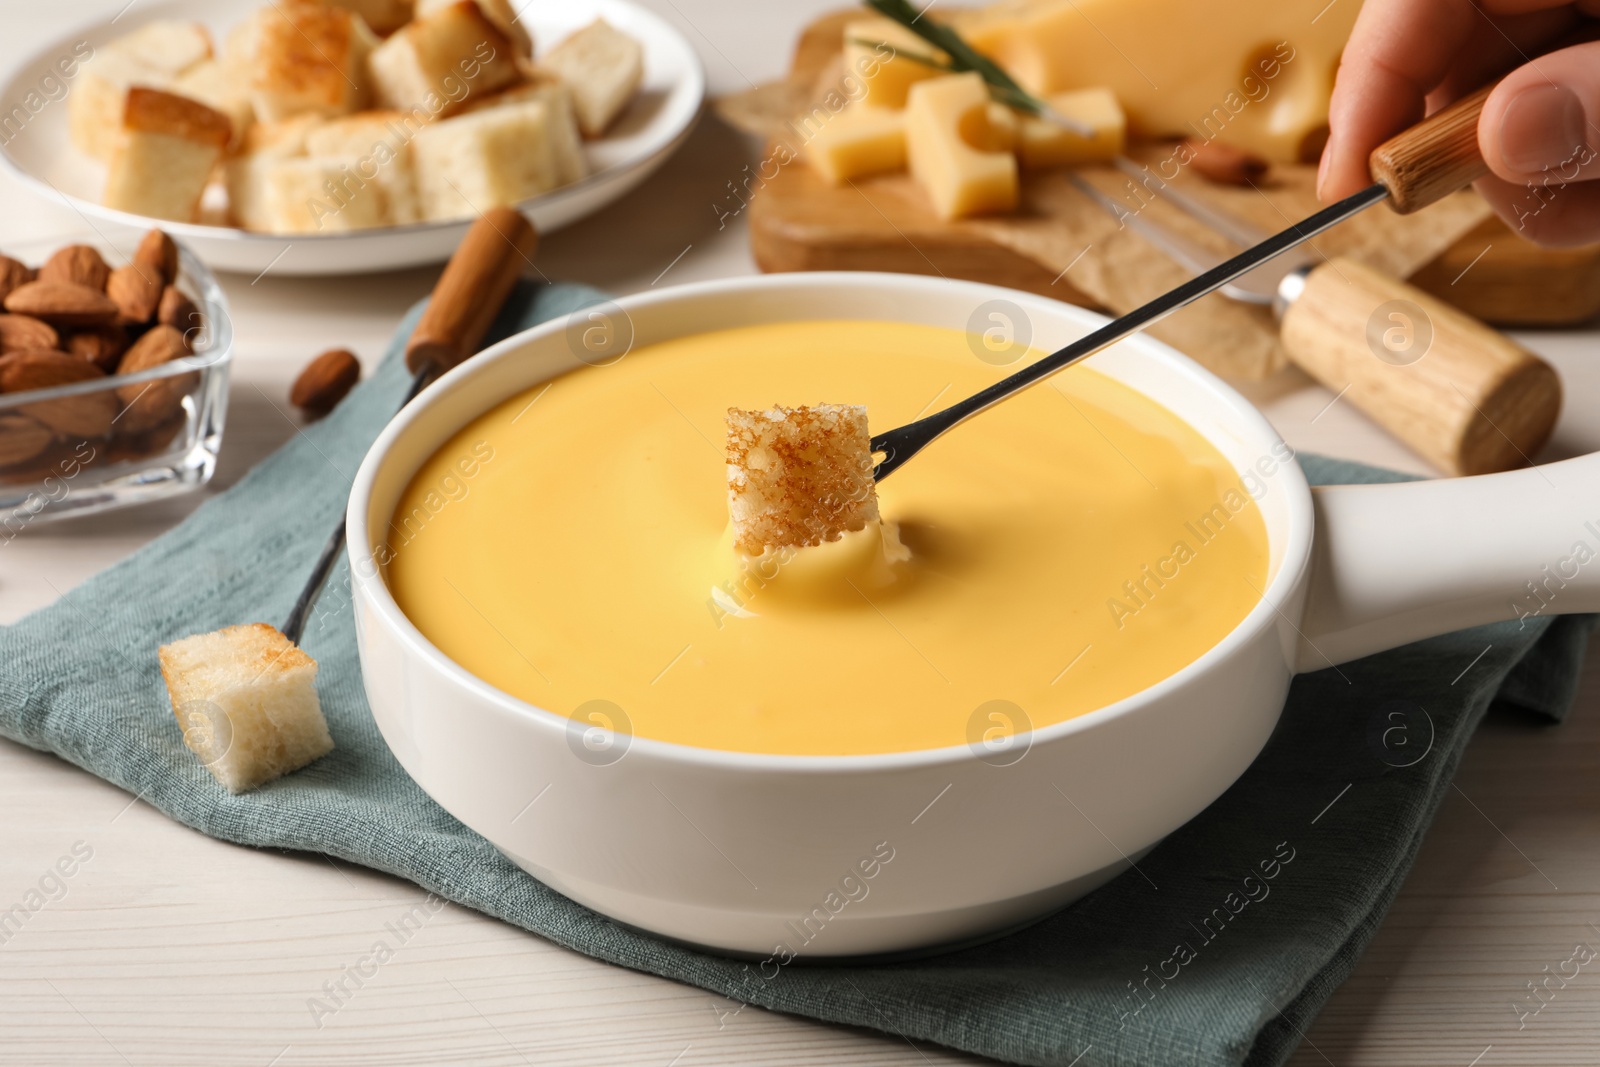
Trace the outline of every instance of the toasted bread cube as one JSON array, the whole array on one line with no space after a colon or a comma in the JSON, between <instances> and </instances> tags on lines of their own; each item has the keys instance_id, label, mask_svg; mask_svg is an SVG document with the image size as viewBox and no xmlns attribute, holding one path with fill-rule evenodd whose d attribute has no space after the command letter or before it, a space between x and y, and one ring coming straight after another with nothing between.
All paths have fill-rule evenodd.
<instances>
[{"instance_id":1,"label":"toasted bread cube","mask_svg":"<svg viewBox=\"0 0 1600 1067\"><path fill-rule=\"evenodd\" d=\"M726 455L730 513L736 551L756 557L769 548L805 547L838 540L844 533L858 531L879 519L873 472L874 468L866 410L864 406L824 404L791 408L777 407L764 411L728 409Z\"/></svg>"},{"instance_id":2,"label":"toasted bread cube","mask_svg":"<svg viewBox=\"0 0 1600 1067\"><path fill-rule=\"evenodd\" d=\"M270 233L272 221L266 198L267 175L278 161L306 156L308 135L322 120L314 115L307 114L279 122L255 123L247 132L236 155L225 162L224 173L229 209L234 222L247 229Z\"/></svg>"},{"instance_id":3,"label":"toasted bread cube","mask_svg":"<svg viewBox=\"0 0 1600 1067\"><path fill-rule=\"evenodd\" d=\"M233 794L248 791L302 767L330 752L334 745L315 690L317 663L273 627L259 622L188 637L159 647L161 670L184 742L218 781Z\"/></svg>"},{"instance_id":4,"label":"toasted bread cube","mask_svg":"<svg viewBox=\"0 0 1600 1067\"><path fill-rule=\"evenodd\" d=\"M110 159L121 136L122 116L128 90L136 85L148 88L162 88L171 83L167 76L129 57L108 49L93 56L82 65L77 83L67 97L69 129L73 144L88 155L103 161Z\"/></svg>"},{"instance_id":5,"label":"toasted bread cube","mask_svg":"<svg viewBox=\"0 0 1600 1067\"><path fill-rule=\"evenodd\" d=\"M904 170L907 164L905 125L905 111L867 105L857 102L846 107L817 128L804 147L806 158L819 175L831 184L840 185L855 178L880 173Z\"/></svg>"},{"instance_id":6,"label":"toasted bread cube","mask_svg":"<svg viewBox=\"0 0 1600 1067\"><path fill-rule=\"evenodd\" d=\"M639 88L644 75L644 53L640 43L600 18L561 41L542 58L541 66L565 82L572 91L575 111L580 129L586 137L599 137L624 110Z\"/></svg>"},{"instance_id":7,"label":"toasted bread cube","mask_svg":"<svg viewBox=\"0 0 1600 1067\"><path fill-rule=\"evenodd\" d=\"M370 65L377 102L383 107L407 111L421 108L439 119L459 113L471 96L491 93L517 81L520 76L513 45L473 0L458 0L419 18L384 42L372 55Z\"/></svg>"},{"instance_id":8,"label":"toasted bread cube","mask_svg":"<svg viewBox=\"0 0 1600 1067\"><path fill-rule=\"evenodd\" d=\"M1108 161L1122 153L1126 136L1126 118L1113 92L1104 88L1090 88L1051 95L1047 101L1056 111L1089 127L1092 133L1087 137L1049 121L1028 115L1020 116L1015 149L1023 166L1029 168L1065 167Z\"/></svg>"},{"instance_id":9,"label":"toasted bread cube","mask_svg":"<svg viewBox=\"0 0 1600 1067\"><path fill-rule=\"evenodd\" d=\"M475 0L482 12L512 43L518 55L525 59L531 58L533 51L533 42L530 33L510 0ZM416 0L416 17L421 19L459 0Z\"/></svg>"},{"instance_id":10,"label":"toasted bread cube","mask_svg":"<svg viewBox=\"0 0 1600 1067\"><path fill-rule=\"evenodd\" d=\"M188 97L136 86L127 92L121 137L109 167L103 202L108 207L150 217L188 222L196 216L205 188L231 138L231 124L227 116Z\"/></svg>"},{"instance_id":11,"label":"toasted bread cube","mask_svg":"<svg viewBox=\"0 0 1600 1067\"><path fill-rule=\"evenodd\" d=\"M376 183L360 178L362 162L360 156L281 159L266 168L264 178L265 200L269 231L277 233L322 233L345 232L388 225L390 220L386 191Z\"/></svg>"},{"instance_id":12,"label":"toasted bread cube","mask_svg":"<svg viewBox=\"0 0 1600 1067\"><path fill-rule=\"evenodd\" d=\"M201 23L178 20L158 20L144 25L131 33L112 42L106 49L127 57L148 68L175 79L199 63L213 57L213 46L209 33Z\"/></svg>"},{"instance_id":13,"label":"toasted bread cube","mask_svg":"<svg viewBox=\"0 0 1600 1067\"><path fill-rule=\"evenodd\" d=\"M462 114L491 108L508 106L533 101L544 101L550 109L550 128L549 147L558 181L563 185L580 180L587 174L588 169L576 120L570 88L555 77L536 71L532 79L487 97L470 101Z\"/></svg>"},{"instance_id":14,"label":"toasted bread cube","mask_svg":"<svg viewBox=\"0 0 1600 1067\"><path fill-rule=\"evenodd\" d=\"M194 99L224 114L229 118L233 131L230 150L239 147L254 120L254 109L247 89L221 61L207 59L197 64L171 84L171 91Z\"/></svg>"},{"instance_id":15,"label":"toasted bread cube","mask_svg":"<svg viewBox=\"0 0 1600 1067\"><path fill-rule=\"evenodd\" d=\"M497 206L511 205L559 186L552 154L547 149L552 125L550 108L543 100L478 111L426 126L411 144L421 214L427 220L465 219Z\"/></svg>"},{"instance_id":16,"label":"toasted bread cube","mask_svg":"<svg viewBox=\"0 0 1600 1067\"><path fill-rule=\"evenodd\" d=\"M412 0L318 0L326 5L347 9L359 15L375 34L387 36L399 29L412 19L415 13Z\"/></svg>"},{"instance_id":17,"label":"toasted bread cube","mask_svg":"<svg viewBox=\"0 0 1600 1067\"><path fill-rule=\"evenodd\" d=\"M335 200L371 195L381 202L381 225L404 225L419 219L413 167L408 146L416 131L402 113L390 111L368 111L317 126L307 134L307 153L314 158L335 158L352 165L336 183Z\"/></svg>"},{"instance_id":18,"label":"toasted bread cube","mask_svg":"<svg viewBox=\"0 0 1600 1067\"><path fill-rule=\"evenodd\" d=\"M241 64L257 119L271 122L307 113L329 118L351 113L367 105L369 97L367 63L378 40L360 16L342 8L329 7L307 0L277 0L256 12L243 28L230 35L227 47L228 61Z\"/></svg>"}]
</instances>

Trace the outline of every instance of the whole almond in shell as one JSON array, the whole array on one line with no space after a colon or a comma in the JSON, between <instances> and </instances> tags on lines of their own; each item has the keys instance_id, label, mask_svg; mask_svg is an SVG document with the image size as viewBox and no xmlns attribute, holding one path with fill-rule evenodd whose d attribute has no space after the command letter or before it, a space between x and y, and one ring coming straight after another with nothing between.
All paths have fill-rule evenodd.
<instances>
[{"instance_id":1,"label":"whole almond in shell","mask_svg":"<svg viewBox=\"0 0 1600 1067\"><path fill-rule=\"evenodd\" d=\"M28 315L58 327L76 328L112 324L118 319L119 307L105 293L86 286L65 282L41 279L23 284L9 294L4 301L5 310L14 314Z\"/></svg>"},{"instance_id":2,"label":"whole almond in shell","mask_svg":"<svg viewBox=\"0 0 1600 1067\"><path fill-rule=\"evenodd\" d=\"M120 386L115 393L124 410L118 421L118 430L130 434L145 433L182 414L182 398L196 386L199 376L196 371L163 378ZM153 368L188 355L189 349L184 334L175 328L162 324L154 327L137 340L122 357L117 366L117 375L128 375Z\"/></svg>"},{"instance_id":3,"label":"whole almond in shell","mask_svg":"<svg viewBox=\"0 0 1600 1067\"><path fill-rule=\"evenodd\" d=\"M30 350L0 355L0 393L14 394L103 379L105 375L92 364L64 352L43 350ZM97 391L21 405L16 409L66 437L93 438L109 436L118 410L118 401L110 388Z\"/></svg>"},{"instance_id":4,"label":"whole almond in shell","mask_svg":"<svg viewBox=\"0 0 1600 1067\"><path fill-rule=\"evenodd\" d=\"M309 414L319 416L331 411L360 379L360 364L352 353L344 349L332 349L319 355L304 368L293 384L290 395L291 403Z\"/></svg>"},{"instance_id":5,"label":"whole almond in shell","mask_svg":"<svg viewBox=\"0 0 1600 1067\"><path fill-rule=\"evenodd\" d=\"M0 413L0 468L27 462L43 454L52 442L54 435L51 429L28 415L9 411Z\"/></svg>"},{"instance_id":6,"label":"whole almond in shell","mask_svg":"<svg viewBox=\"0 0 1600 1067\"><path fill-rule=\"evenodd\" d=\"M0 255L0 301L4 300L14 289L34 279L34 273L26 264L7 256Z\"/></svg>"},{"instance_id":7,"label":"whole almond in shell","mask_svg":"<svg viewBox=\"0 0 1600 1067\"><path fill-rule=\"evenodd\" d=\"M108 279L106 293L118 307L120 321L125 324L145 324L155 317L165 285L156 268L136 261L112 270Z\"/></svg>"},{"instance_id":8,"label":"whole almond in shell","mask_svg":"<svg viewBox=\"0 0 1600 1067\"><path fill-rule=\"evenodd\" d=\"M0 354L7 352L32 349L52 350L59 347L59 336L55 329L43 321L24 315L0 314Z\"/></svg>"},{"instance_id":9,"label":"whole almond in shell","mask_svg":"<svg viewBox=\"0 0 1600 1067\"><path fill-rule=\"evenodd\" d=\"M132 262L147 269L160 278L161 286L171 285L177 277L179 269L179 257L176 243L161 229L152 229L144 235L134 254Z\"/></svg>"},{"instance_id":10,"label":"whole almond in shell","mask_svg":"<svg viewBox=\"0 0 1600 1067\"><path fill-rule=\"evenodd\" d=\"M68 353L91 362L108 374L114 372L121 357L129 346L128 335L122 326L104 326L73 332L65 337L59 347Z\"/></svg>"},{"instance_id":11,"label":"whole almond in shell","mask_svg":"<svg viewBox=\"0 0 1600 1067\"><path fill-rule=\"evenodd\" d=\"M78 285L104 292L111 269L97 250L90 245L76 244L62 247L52 254L40 268L38 279L42 281L54 281Z\"/></svg>"}]
</instances>

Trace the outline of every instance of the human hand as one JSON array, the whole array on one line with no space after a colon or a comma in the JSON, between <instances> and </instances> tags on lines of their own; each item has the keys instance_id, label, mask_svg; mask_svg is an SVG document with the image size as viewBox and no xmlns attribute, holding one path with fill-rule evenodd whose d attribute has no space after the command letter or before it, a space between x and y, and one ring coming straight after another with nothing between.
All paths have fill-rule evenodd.
<instances>
[{"instance_id":1,"label":"human hand","mask_svg":"<svg viewBox=\"0 0 1600 1067\"><path fill-rule=\"evenodd\" d=\"M1345 197L1371 184L1367 156L1378 144L1510 68L1485 103L1478 125L1479 148L1492 173L1474 185L1514 230L1543 245L1575 245L1600 240L1600 39L1600 0L1366 0L1345 50L1330 105L1330 137L1322 157L1317 193L1325 202Z\"/></svg>"}]
</instances>

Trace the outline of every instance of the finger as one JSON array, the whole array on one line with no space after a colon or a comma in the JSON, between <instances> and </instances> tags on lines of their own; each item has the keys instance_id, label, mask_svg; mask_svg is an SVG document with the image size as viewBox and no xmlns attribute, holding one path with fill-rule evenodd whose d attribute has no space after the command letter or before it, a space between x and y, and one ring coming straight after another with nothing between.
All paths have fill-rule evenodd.
<instances>
[{"instance_id":1,"label":"finger","mask_svg":"<svg viewBox=\"0 0 1600 1067\"><path fill-rule=\"evenodd\" d=\"M1600 181L1579 182L1563 186L1553 185L1546 186L1507 182L1497 177L1491 176L1479 180L1474 186L1515 233L1539 244L1554 247L1567 247L1592 243L1600 236Z\"/></svg>"},{"instance_id":2,"label":"finger","mask_svg":"<svg viewBox=\"0 0 1600 1067\"><path fill-rule=\"evenodd\" d=\"M1583 21L1570 5L1549 7L1551 0L1497 0L1483 3L1487 13L1477 18L1468 41L1457 54L1443 80L1429 96L1427 110L1429 114L1537 56L1552 49L1578 42L1564 38ZM1528 8L1535 2L1545 5L1545 10L1503 11L1509 7Z\"/></svg>"},{"instance_id":3,"label":"finger","mask_svg":"<svg viewBox=\"0 0 1600 1067\"><path fill-rule=\"evenodd\" d=\"M1319 170L1318 193L1325 200L1344 198L1371 183L1366 159L1372 148L1423 117L1426 95L1442 81L1459 51L1471 37L1475 21L1482 17L1468 0L1368 0L1357 19L1341 61L1329 110L1330 135Z\"/></svg>"},{"instance_id":4,"label":"finger","mask_svg":"<svg viewBox=\"0 0 1600 1067\"><path fill-rule=\"evenodd\" d=\"M1600 42L1588 42L1537 57L1506 76L1488 97L1478 123L1479 147L1493 174L1506 181L1521 184L1577 181L1596 176L1595 146L1600 144Z\"/></svg>"}]
</instances>

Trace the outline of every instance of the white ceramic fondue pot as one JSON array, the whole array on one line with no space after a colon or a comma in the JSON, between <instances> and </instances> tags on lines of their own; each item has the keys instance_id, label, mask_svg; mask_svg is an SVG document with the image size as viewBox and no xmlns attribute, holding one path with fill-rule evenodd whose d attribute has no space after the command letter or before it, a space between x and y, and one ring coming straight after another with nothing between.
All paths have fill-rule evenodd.
<instances>
[{"instance_id":1,"label":"white ceramic fondue pot","mask_svg":"<svg viewBox=\"0 0 1600 1067\"><path fill-rule=\"evenodd\" d=\"M1519 617L1547 602L1546 613L1600 610L1600 564L1575 561L1575 545L1600 548L1600 455L1489 477L1312 490L1269 422L1225 383L1159 341L1136 335L1093 357L1093 366L1175 411L1231 461L1263 512L1270 539L1269 577L1260 601L1225 639L1182 670L1145 690L1094 712L1033 731L1016 762L988 758L980 746L847 757L754 755L615 736L589 748L588 724L520 701L472 675L437 649L400 612L374 556L400 495L421 464L460 427L504 399L576 366L570 321L554 321L504 341L448 373L399 414L376 441L355 479L347 517L361 663L372 714L399 762L438 803L547 885L613 919L669 938L739 955L826 957L899 952L972 941L1034 920L1099 886L1219 797L1257 756L1278 719L1292 676L1453 629ZM693 285L624 298L603 314L627 317L636 347L721 328L801 320L877 319L962 329L985 302L1008 301L1028 318L1034 347L1053 350L1105 322L1102 316L1068 304L996 287L917 276L854 273L780 275Z\"/></svg>"}]
</instances>

